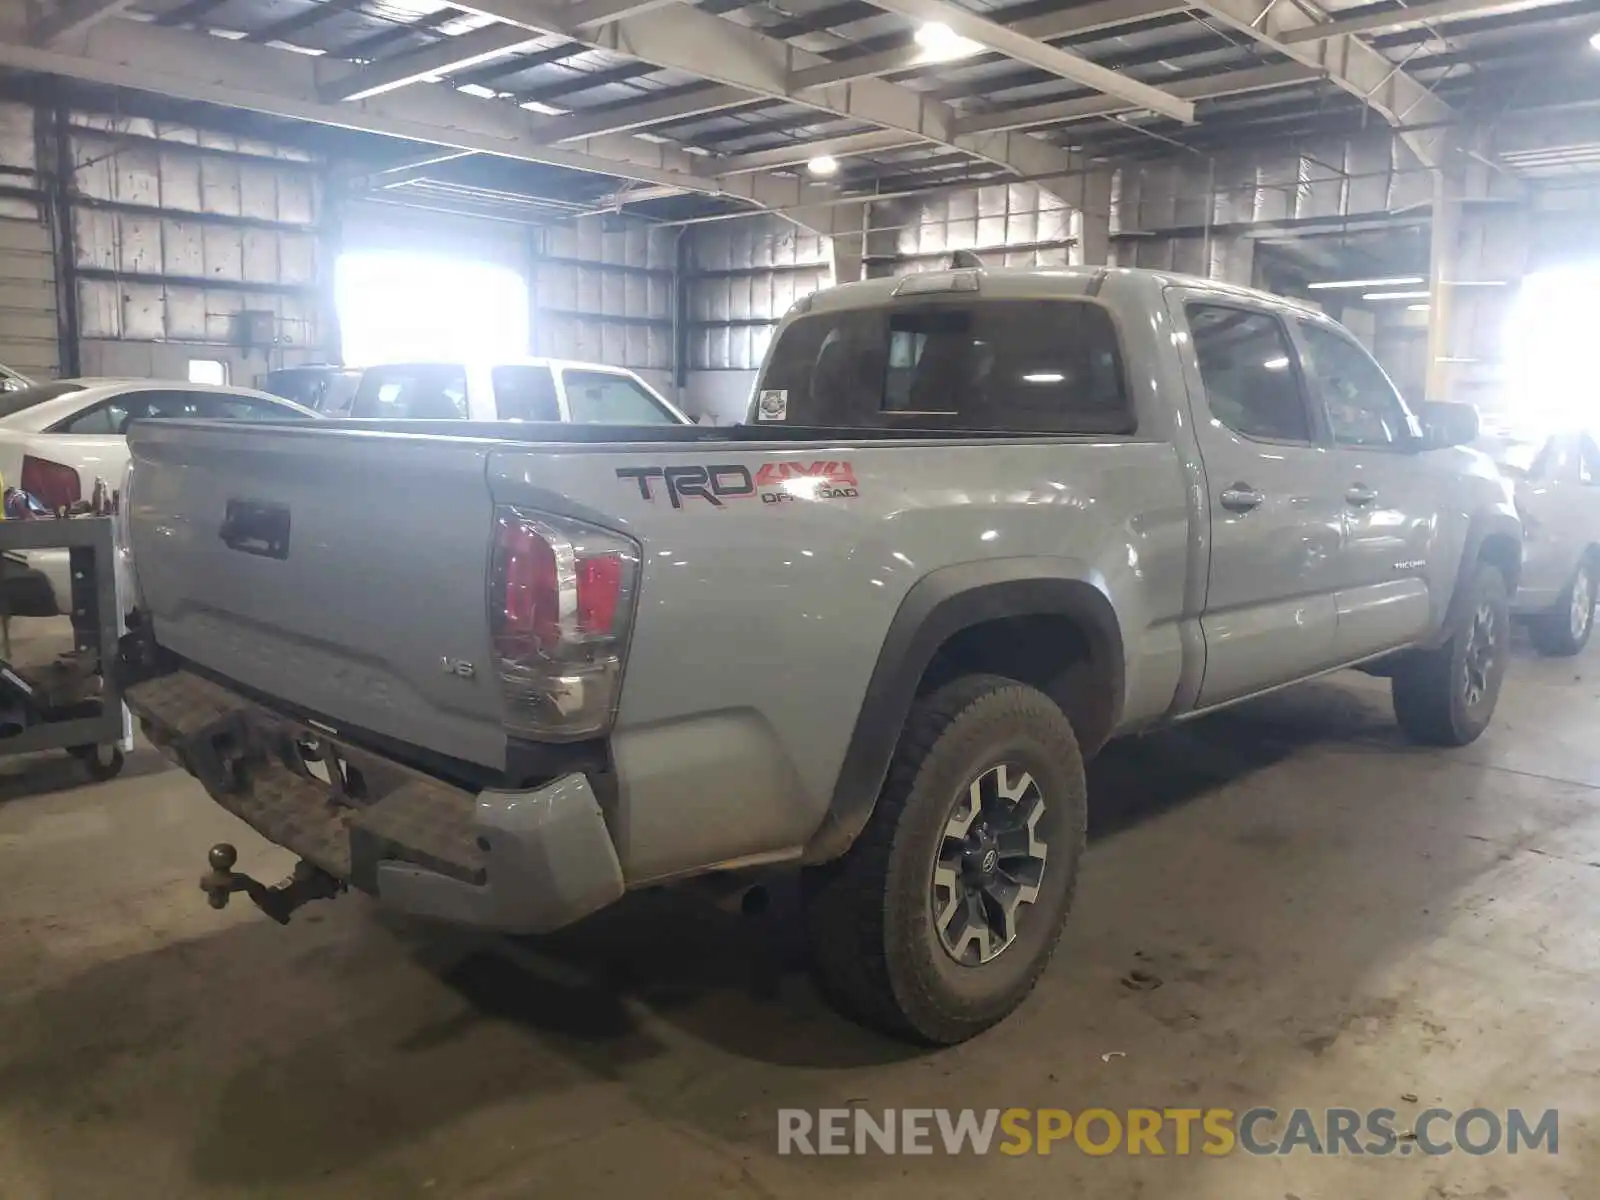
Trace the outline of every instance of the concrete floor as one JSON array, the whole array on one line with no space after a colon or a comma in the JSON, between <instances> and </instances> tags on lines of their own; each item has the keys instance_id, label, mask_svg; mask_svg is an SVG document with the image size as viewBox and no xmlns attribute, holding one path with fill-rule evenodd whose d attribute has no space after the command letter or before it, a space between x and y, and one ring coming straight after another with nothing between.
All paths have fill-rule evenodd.
<instances>
[{"instance_id":1,"label":"concrete floor","mask_svg":"<svg viewBox=\"0 0 1600 1200\"><path fill-rule=\"evenodd\" d=\"M1006 1024L958 1050L922 1054L861 1032L822 1007L797 965L790 918L739 922L678 895L644 895L566 937L512 947L390 919L361 897L308 909L282 930L243 905L213 913L195 887L209 844L234 839L248 868L269 875L289 866L146 749L113 785L87 788L64 757L5 764L0 779L0 1197L524 1197L537 1195L963 1198L1003 1193L1252 1200L1595 1197L1600 1184L1600 658L1542 662L1522 647L1491 733L1460 753L1422 752L1399 739L1382 684L1355 675L1309 686L1163 736L1111 748L1092 773L1093 837L1067 938L1034 998ZM780 1158L774 1153L779 1106L1395 1107L1402 1118L1433 1105L1560 1108L1560 1153L1476 1158L1088 1158L1068 1147L1048 1157ZM1150 991L1122 985L1134 968L1162 981Z\"/></svg>"}]
</instances>

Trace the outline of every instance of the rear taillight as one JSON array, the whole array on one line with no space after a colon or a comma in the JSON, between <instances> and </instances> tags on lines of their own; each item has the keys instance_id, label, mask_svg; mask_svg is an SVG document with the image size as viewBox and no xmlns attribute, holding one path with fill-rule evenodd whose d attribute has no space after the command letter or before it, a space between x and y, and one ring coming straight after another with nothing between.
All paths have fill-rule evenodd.
<instances>
[{"instance_id":1,"label":"rear taillight","mask_svg":"<svg viewBox=\"0 0 1600 1200\"><path fill-rule=\"evenodd\" d=\"M559 740L582 738L605 732L615 714L639 560L638 546L624 536L571 520L504 507L496 510L494 555L489 598L493 642L506 709L505 726L514 735Z\"/></svg>"},{"instance_id":2,"label":"rear taillight","mask_svg":"<svg viewBox=\"0 0 1600 1200\"><path fill-rule=\"evenodd\" d=\"M52 511L58 513L78 502L82 496L80 477L77 470L70 466L26 454L23 460L20 483L22 490L33 495Z\"/></svg>"}]
</instances>

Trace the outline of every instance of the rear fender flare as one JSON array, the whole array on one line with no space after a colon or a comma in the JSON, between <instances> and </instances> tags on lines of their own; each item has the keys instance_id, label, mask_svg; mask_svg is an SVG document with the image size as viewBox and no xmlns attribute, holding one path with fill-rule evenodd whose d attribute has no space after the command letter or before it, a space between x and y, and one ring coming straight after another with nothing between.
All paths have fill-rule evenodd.
<instances>
[{"instance_id":1,"label":"rear fender flare","mask_svg":"<svg viewBox=\"0 0 1600 1200\"><path fill-rule=\"evenodd\" d=\"M844 854L865 826L873 810L920 683L939 649L959 631L997 619L1026 616L1067 616L1077 624L1089 642L1100 684L1111 691L1106 729L1093 735L1081 747L1086 758L1100 747L1120 721L1125 681L1123 640L1113 603L1096 577L1060 559L1020 558L957 565L931 573L910 589L891 622L867 688L825 817L803 852L803 862L824 862Z\"/></svg>"}]
</instances>

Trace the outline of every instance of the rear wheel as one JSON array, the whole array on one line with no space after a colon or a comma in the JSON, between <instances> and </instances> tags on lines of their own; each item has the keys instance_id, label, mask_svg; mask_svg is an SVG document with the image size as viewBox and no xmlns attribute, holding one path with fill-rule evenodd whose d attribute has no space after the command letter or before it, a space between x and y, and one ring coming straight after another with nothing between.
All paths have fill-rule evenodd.
<instances>
[{"instance_id":1,"label":"rear wheel","mask_svg":"<svg viewBox=\"0 0 1600 1200\"><path fill-rule=\"evenodd\" d=\"M1085 832L1086 794L1081 756L1070 722L1050 699L1034 688L998 676L976 675L952 681L918 702L904 728L887 780L867 826L844 857L805 873L806 920L815 971L823 991L849 1015L881 1031L927 1043L950 1044L971 1037L1009 1014L1029 993L1053 953L1072 899Z\"/></svg>"},{"instance_id":2,"label":"rear wheel","mask_svg":"<svg viewBox=\"0 0 1600 1200\"><path fill-rule=\"evenodd\" d=\"M1561 657L1576 655L1584 648L1591 634L1596 600L1596 571L1593 563L1586 558L1578 566L1572 579L1555 605L1528 620L1530 638L1540 655Z\"/></svg>"},{"instance_id":3,"label":"rear wheel","mask_svg":"<svg viewBox=\"0 0 1600 1200\"><path fill-rule=\"evenodd\" d=\"M1409 736L1422 743L1444 746L1463 746L1475 740L1487 726L1493 714L1509 656L1510 606L1504 579L1496 568L1481 564L1467 586L1469 590L1458 627L1442 646L1414 654L1392 677L1392 695L1398 723Z\"/></svg>"}]
</instances>

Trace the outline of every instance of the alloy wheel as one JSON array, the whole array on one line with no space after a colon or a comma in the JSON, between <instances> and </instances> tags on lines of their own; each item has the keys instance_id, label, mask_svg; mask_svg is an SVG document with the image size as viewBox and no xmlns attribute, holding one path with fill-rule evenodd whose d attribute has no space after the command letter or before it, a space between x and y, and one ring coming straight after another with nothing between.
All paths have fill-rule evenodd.
<instances>
[{"instance_id":1,"label":"alloy wheel","mask_svg":"<svg viewBox=\"0 0 1600 1200\"><path fill-rule=\"evenodd\" d=\"M1484 699L1489 689L1489 682L1500 651L1495 608L1486 602L1479 605L1473 616L1469 631L1464 667L1465 683L1464 697L1468 708L1476 708Z\"/></svg>"},{"instance_id":2,"label":"alloy wheel","mask_svg":"<svg viewBox=\"0 0 1600 1200\"><path fill-rule=\"evenodd\" d=\"M1569 630L1574 641L1581 641L1588 629L1594 606L1594 586L1588 566L1581 566L1573 582L1569 618Z\"/></svg>"},{"instance_id":3,"label":"alloy wheel","mask_svg":"<svg viewBox=\"0 0 1600 1200\"><path fill-rule=\"evenodd\" d=\"M1037 901L1049 850L1037 828L1047 808L1043 794L1031 773L1012 763L1002 763L982 771L956 801L945 824L931 879L931 901L936 931L943 948L958 963L974 967L989 963L1016 940L1022 909Z\"/></svg>"}]
</instances>

